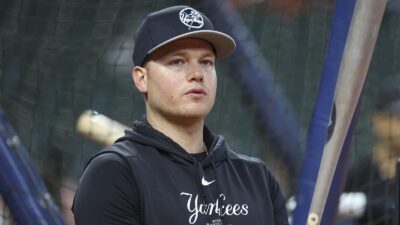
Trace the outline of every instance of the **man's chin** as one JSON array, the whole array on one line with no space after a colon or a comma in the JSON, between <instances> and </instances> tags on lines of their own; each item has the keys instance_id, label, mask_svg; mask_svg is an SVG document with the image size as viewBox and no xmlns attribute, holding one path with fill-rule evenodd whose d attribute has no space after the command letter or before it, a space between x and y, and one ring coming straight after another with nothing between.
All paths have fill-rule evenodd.
<instances>
[{"instance_id":1,"label":"man's chin","mask_svg":"<svg viewBox=\"0 0 400 225\"><path fill-rule=\"evenodd\" d=\"M210 111L210 109L206 108L195 108L193 109L185 110L185 111L182 116L183 117L193 118L198 119L205 119L205 118L208 114Z\"/></svg>"},{"instance_id":2,"label":"man's chin","mask_svg":"<svg viewBox=\"0 0 400 225\"><path fill-rule=\"evenodd\" d=\"M178 123L192 124L204 121L208 113L209 112L199 111L185 111L185 112L178 114L177 114L173 116L175 121Z\"/></svg>"},{"instance_id":3,"label":"man's chin","mask_svg":"<svg viewBox=\"0 0 400 225\"><path fill-rule=\"evenodd\" d=\"M206 118L207 114L208 113L204 113L194 112L192 113L187 113L183 115L180 116L181 119L186 120L194 120L192 121L204 120Z\"/></svg>"}]
</instances>

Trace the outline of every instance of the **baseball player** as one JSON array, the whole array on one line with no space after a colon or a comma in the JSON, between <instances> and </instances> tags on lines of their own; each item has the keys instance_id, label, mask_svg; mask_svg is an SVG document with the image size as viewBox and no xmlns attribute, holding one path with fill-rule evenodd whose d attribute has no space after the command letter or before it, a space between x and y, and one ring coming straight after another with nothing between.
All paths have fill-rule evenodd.
<instances>
[{"instance_id":1,"label":"baseball player","mask_svg":"<svg viewBox=\"0 0 400 225\"><path fill-rule=\"evenodd\" d=\"M214 105L217 87L216 61L230 55L235 50L235 42L230 36L215 29L211 21L202 13L188 6L174 6L148 14L135 33L133 59L134 65L132 76L135 86L144 96L146 111L145 117L134 122L132 128L125 130L125 135L93 157L88 164L81 179L74 201L73 210L76 224L117 225L185 225L189 224L208 225L288 225L288 221L284 197L278 183L262 160L236 153L228 146L223 137L210 131L205 124L205 118Z\"/></svg>"}]
</instances>

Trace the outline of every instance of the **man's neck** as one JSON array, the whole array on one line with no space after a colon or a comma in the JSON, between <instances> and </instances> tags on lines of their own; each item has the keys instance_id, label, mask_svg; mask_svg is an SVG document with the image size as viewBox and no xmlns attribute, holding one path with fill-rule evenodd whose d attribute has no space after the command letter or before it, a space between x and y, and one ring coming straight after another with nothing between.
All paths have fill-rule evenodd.
<instances>
[{"instance_id":1,"label":"man's neck","mask_svg":"<svg viewBox=\"0 0 400 225\"><path fill-rule=\"evenodd\" d=\"M170 121L163 117L155 116L147 113L147 119L151 126L155 129L161 132L170 138L182 147L186 151L191 154L198 153L206 151L206 148L203 141L203 132L204 120L199 120L192 123L175 123Z\"/></svg>"}]
</instances>

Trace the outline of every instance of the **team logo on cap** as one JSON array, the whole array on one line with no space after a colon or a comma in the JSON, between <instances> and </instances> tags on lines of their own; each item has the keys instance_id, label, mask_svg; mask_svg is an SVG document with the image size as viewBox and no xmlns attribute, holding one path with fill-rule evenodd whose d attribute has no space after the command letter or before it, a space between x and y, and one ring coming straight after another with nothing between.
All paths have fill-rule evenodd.
<instances>
[{"instance_id":1,"label":"team logo on cap","mask_svg":"<svg viewBox=\"0 0 400 225\"><path fill-rule=\"evenodd\" d=\"M195 10L191 8L185 8L181 10L179 14L179 17L181 21L184 25L188 26L189 30L192 28L201 28L204 24L203 18L200 13Z\"/></svg>"}]
</instances>

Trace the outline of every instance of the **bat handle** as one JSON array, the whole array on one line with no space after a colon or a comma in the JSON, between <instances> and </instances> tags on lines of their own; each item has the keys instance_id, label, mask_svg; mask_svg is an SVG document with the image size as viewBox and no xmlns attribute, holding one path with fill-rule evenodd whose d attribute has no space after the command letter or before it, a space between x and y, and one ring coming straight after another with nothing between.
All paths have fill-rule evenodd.
<instances>
[{"instance_id":1,"label":"bat handle","mask_svg":"<svg viewBox=\"0 0 400 225\"><path fill-rule=\"evenodd\" d=\"M318 214L314 213L310 213L307 220L307 225L315 225L319 224L320 218Z\"/></svg>"}]
</instances>

